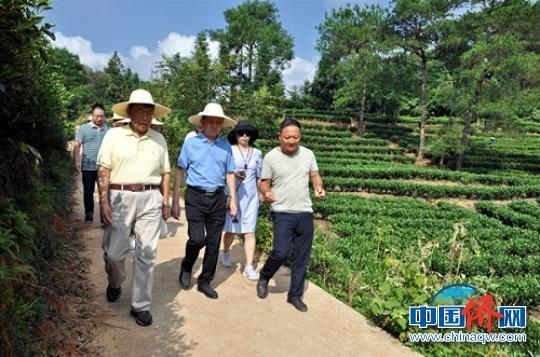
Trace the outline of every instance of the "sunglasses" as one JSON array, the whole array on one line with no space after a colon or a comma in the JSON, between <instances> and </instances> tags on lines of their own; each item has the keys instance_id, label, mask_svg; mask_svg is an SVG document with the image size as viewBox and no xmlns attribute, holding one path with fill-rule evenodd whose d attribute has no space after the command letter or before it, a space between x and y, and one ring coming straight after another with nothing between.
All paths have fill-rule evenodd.
<instances>
[{"instance_id":1,"label":"sunglasses","mask_svg":"<svg viewBox=\"0 0 540 357\"><path fill-rule=\"evenodd\" d=\"M251 135L251 133L247 131L239 131L235 134L240 137L241 137L245 135L246 136L250 137Z\"/></svg>"}]
</instances>

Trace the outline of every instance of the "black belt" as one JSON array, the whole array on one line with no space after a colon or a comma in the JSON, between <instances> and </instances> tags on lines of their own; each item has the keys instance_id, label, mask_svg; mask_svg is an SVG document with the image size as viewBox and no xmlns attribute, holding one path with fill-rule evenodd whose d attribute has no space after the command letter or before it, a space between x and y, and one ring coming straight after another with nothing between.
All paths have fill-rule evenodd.
<instances>
[{"instance_id":1,"label":"black belt","mask_svg":"<svg viewBox=\"0 0 540 357\"><path fill-rule=\"evenodd\" d=\"M224 188L225 187L220 187L218 188L214 191L207 191L199 187L193 186L189 186L188 184L187 189L189 189L205 195L208 196L213 196L222 192L223 192Z\"/></svg>"}]
</instances>

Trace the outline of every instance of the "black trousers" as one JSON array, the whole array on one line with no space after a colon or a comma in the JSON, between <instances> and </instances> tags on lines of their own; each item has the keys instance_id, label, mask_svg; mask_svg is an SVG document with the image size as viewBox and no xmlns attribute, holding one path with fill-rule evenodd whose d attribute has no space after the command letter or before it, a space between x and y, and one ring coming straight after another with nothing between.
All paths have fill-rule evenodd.
<instances>
[{"instance_id":1,"label":"black trousers","mask_svg":"<svg viewBox=\"0 0 540 357\"><path fill-rule=\"evenodd\" d=\"M215 275L219 252L222 231L225 223L226 212L226 197L223 191L212 195L208 195L188 187L185 196L186 216L188 223L188 240L186 246L186 255L182 262L181 269L190 273L202 247L206 247L203 262L202 272L198 278L198 284L201 285L209 284L213 279Z\"/></svg>"},{"instance_id":2,"label":"black trousers","mask_svg":"<svg viewBox=\"0 0 540 357\"><path fill-rule=\"evenodd\" d=\"M294 259L292 264L291 281L288 297L301 297L304 291L305 273L311 251L314 230L312 213L288 213L272 212L273 220L273 229L274 233L273 248L267 260L260 273L261 278L269 280L272 277L291 254L291 250L294 248Z\"/></svg>"},{"instance_id":3,"label":"black trousers","mask_svg":"<svg viewBox=\"0 0 540 357\"><path fill-rule=\"evenodd\" d=\"M94 210L94 200L93 196L97 179L97 171L91 171L83 170L82 173L83 193L85 214L93 216Z\"/></svg>"}]
</instances>

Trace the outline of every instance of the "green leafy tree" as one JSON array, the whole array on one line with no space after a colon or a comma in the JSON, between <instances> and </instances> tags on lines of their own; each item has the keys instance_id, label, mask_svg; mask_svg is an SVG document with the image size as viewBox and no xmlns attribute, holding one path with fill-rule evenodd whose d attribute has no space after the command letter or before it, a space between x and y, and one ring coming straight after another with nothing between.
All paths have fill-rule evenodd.
<instances>
[{"instance_id":1,"label":"green leafy tree","mask_svg":"<svg viewBox=\"0 0 540 357\"><path fill-rule=\"evenodd\" d=\"M343 84L343 80L335 70L335 66L339 60L337 56L319 48L321 55L313 81L310 86L310 93L313 99L313 104L316 109L326 110L329 108L333 107L334 94Z\"/></svg>"},{"instance_id":2,"label":"green leafy tree","mask_svg":"<svg viewBox=\"0 0 540 357\"><path fill-rule=\"evenodd\" d=\"M433 51L441 39L440 36L440 28L443 22L450 19L451 12L461 2L458 0L392 0L393 7L391 19L395 36L397 46L409 51L415 55L418 61L419 77L419 101L421 120L418 153L418 158L422 159L424 154L425 136L425 128L428 115L427 104L428 62L434 56Z\"/></svg>"},{"instance_id":3,"label":"green leafy tree","mask_svg":"<svg viewBox=\"0 0 540 357\"><path fill-rule=\"evenodd\" d=\"M540 86L537 79L540 75L540 31L534 24L540 15L540 4L521 0L507 1L471 2L480 11L471 11L465 14L456 25L455 32L448 35L449 48L462 48L458 64L454 70L456 94L459 99L456 110L464 119L462 142L463 150L458 155L456 168L461 169L464 156L470 142L472 124L481 119L494 121L509 122L519 126L519 118L530 117L538 105L538 100L531 100L540 94Z\"/></svg>"},{"instance_id":4,"label":"green leafy tree","mask_svg":"<svg viewBox=\"0 0 540 357\"><path fill-rule=\"evenodd\" d=\"M40 339L39 324L53 312L47 308L40 283L48 272L50 258L58 254L58 247L62 245L55 237L53 227L55 215L65 210L65 202L60 202L68 187L70 172L66 167L68 160L65 145L67 139L65 113L69 95L61 77L47 61L47 47L54 36L50 31L52 25L45 22L42 13L50 8L47 0L5 0L0 3L0 115L2 122L0 133L0 341L0 356L54 355L54 351L47 351L47 343ZM49 289L56 289L49 285L46 297L50 297Z\"/></svg>"},{"instance_id":5,"label":"green leafy tree","mask_svg":"<svg viewBox=\"0 0 540 357\"><path fill-rule=\"evenodd\" d=\"M258 128L261 138L268 139L275 139L277 135L277 127L274 122L279 115L279 110L281 103L281 98L272 94L271 90L266 86L264 86L254 92L246 99L241 104L241 111L239 114L253 125Z\"/></svg>"},{"instance_id":6,"label":"green leafy tree","mask_svg":"<svg viewBox=\"0 0 540 357\"><path fill-rule=\"evenodd\" d=\"M341 76L343 84L334 94L334 107L341 108L354 107L357 102L359 106L357 113L358 127L358 134L363 136L364 118L368 93L374 91L378 84L377 78L381 71L382 59L380 55L384 47L383 36L386 28L385 23L385 13L383 9L377 6L370 6L363 9L357 5L350 7L333 10L330 16L327 16L323 24L318 27L321 35L318 46L323 51L329 52L333 58L337 60L334 70Z\"/></svg>"},{"instance_id":7,"label":"green leafy tree","mask_svg":"<svg viewBox=\"0 0 540 357\"><path fill-rule=\"evenodd\" d=\"M159 79L153 84L154 88L152 93L157 93L156 97L161 99L163 103L174 109L165 122L164 133L174 151L170 155L176 155L178 148L187 132L193 129L187 120L187 116L201 111L208 102L216 100L223 102L223 87L226 82L225 73L220 63L211 60L209 53L209 47L206 32L200 32L197 37L194 50L191 57L182 57L178 54L171 57L165 57L159 65L160 75Z\"/></svg>"},{"instance_id":8,"label":"green leafy tree","mask_svg":"<svg viewBox=\"0 0 540 357\"><path fill-rule=\"evenodd\" d=\"M139 86L139 82L138 75L133 73L130 69L126 69L118 53L115 50L103 72L108 76L105 78L106 84L105 98L104 103L109 105L126 100L131 92Z\"/></svg>"},{"instance_id":9,"label":"green leafy tree","mask_svg":"<svg viewBox=\"0 0 540 357\"><path fill-rule=\"evenodd\" d=\"M438 164L442 167L444 164L444 160L453 157L463 151L461 140L460 141L462 134L460 128L453 121L442 127L437 134L437 138L431 146L429 150L430 153L433 158L438 158L439 160Z\"/></svg>"},{"instance_id":10,"label":"green leafy tree","mask_svg":"<svg viewBox=\"0 0 540 357\"><path fill-rule=\"evenodd\" d=\"M281 96L283 92L283 86L279 86L282 80L281 75L288 63L293 57L293 40L278 20L278 8L270 1L249 0L234 8L230 8L224 12L227 28L212 31L212 38L220 43L220 63L228 73L230 79L228 84L231 98L241 94L245 91L252 91L266 85Z\"/></svg>"},{"instance_id":11,"label":"green leafy tree","mask_svg":"<svg viewBox=\"0 0 540 357\"><path fill-rule=\"evenodd\" d=\"M89 104L94 102L92 87L89 84L89 79L92 71L81 63L78 56L69 52L67 49L48 46L47 51L47 56L49 65L52 71L58 75L58 79L64 86L70 98L67 104L66 114L67 118L72 119L79 117L83 112L87 112Z\"/></svg>"}]
</instances>

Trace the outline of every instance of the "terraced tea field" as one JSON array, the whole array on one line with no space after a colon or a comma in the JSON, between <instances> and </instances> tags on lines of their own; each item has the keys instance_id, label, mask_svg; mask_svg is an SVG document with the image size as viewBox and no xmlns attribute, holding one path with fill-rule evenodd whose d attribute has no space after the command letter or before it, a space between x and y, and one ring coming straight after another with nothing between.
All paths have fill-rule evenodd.
<instances>
[{"instance_id":1,"label":"terraced tea field","mask_svg":"<svg viewBox=\"0 0 540 357\"><path fill-rule=\"evenodd\" d=\"M302 144L315 152L328 195L324 201L313 200L320 227L313 249L310 278L399 338L406 342L406 332L412 331L407 324L408 306L428 304L430 298L443 286L454 283L467 283L495 296L498 303L527 305L531 309L538 309L540 302L540 206L538 200L540 196L540 137L533 131L515 139L498 135L493 146L488 144L490 135L477 135L472 138L473 144L462 171L416 165L414 155L410 150L418 142L410 117L393 125L368 122L366 135L359 139L344 117L333 121L329 114L321 114L310 120L307 115L299 117L303 126ZM412 346L427 355L491 353L526 355L530 351L540 351L540 325L531 321L528 326L529 343L514 346L440 345ZM277 145L277 141L260 141L261 148L265 151ZM445 124L442 117L434 126Z\"/></svg>"}]
</instances>

